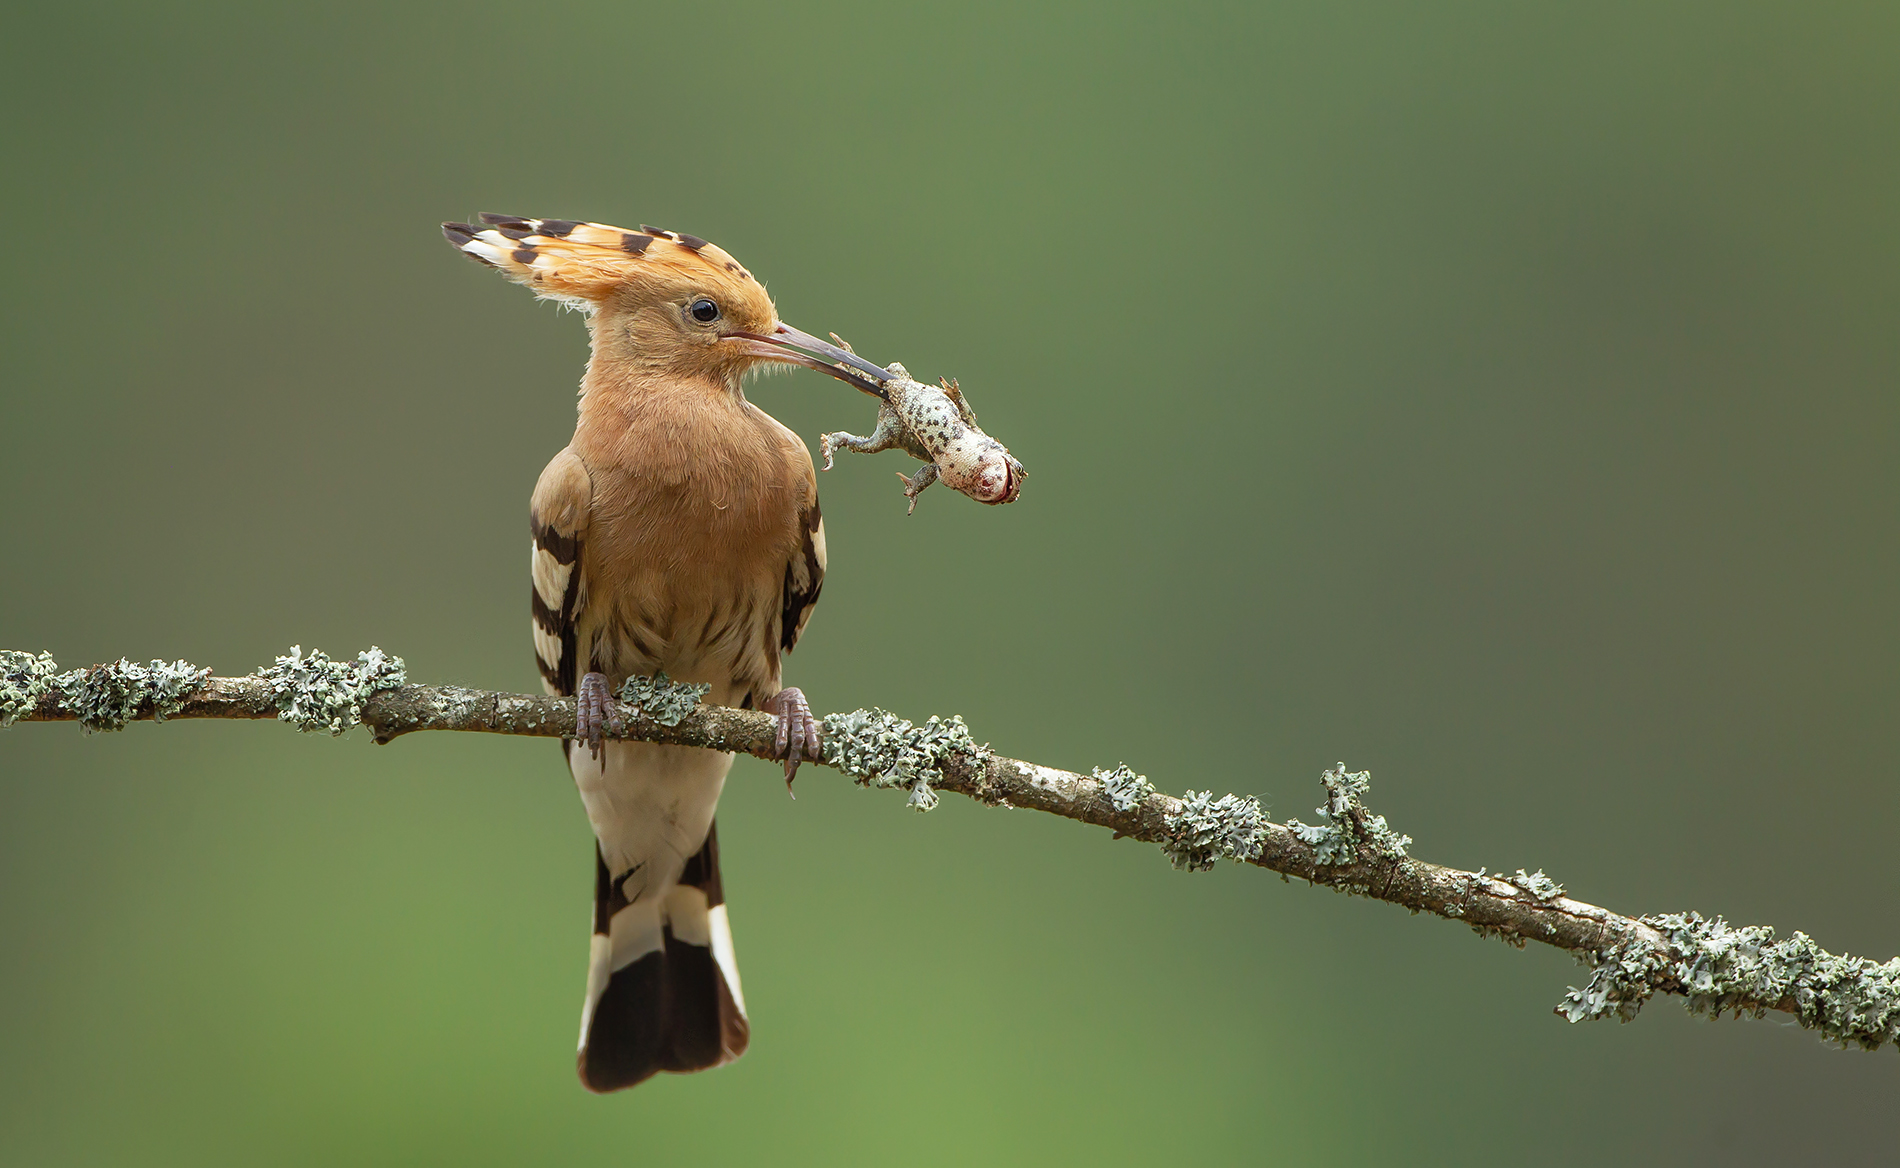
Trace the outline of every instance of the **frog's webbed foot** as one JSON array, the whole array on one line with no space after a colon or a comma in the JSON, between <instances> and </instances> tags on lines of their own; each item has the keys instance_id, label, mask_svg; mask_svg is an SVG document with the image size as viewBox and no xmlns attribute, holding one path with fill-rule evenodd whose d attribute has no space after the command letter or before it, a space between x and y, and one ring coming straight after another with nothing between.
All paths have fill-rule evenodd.
<instances>
[{"instance_id":1,"label":"frog's webbed foot","mask_svg":"<svg viewBox=\"0 0 1900 1168\"><path fill-rule=\"evenodd\" d=\"M833 468L835 451L838 446L866 441L846 432L827 432L820 436L821 453L823 460L822 470L828 471Z\"/></svg>"},{"instance_id":2,"label":"frog's webbed foot","mask_svg":"<svg viewBox=\"0 0 1900 1168\"><path fill-rule=\"evenodd\" d=\"M842 431L823 434L820 438L821 450L823 458L823 469L828 471L833 468L835 452L840 448L859 453L874 453L886 447L875 446L876 435L868 436L857 436Z\"/></svg>"},{"instance_id":3,"label":"frog's webbed foot","mask_svg":"<svg viewBox=\"0 0 1900 1168\"><path fill-rule=\"evenodd\" d=\"M939 475L938 467L933 463L925 463L913 476L907 477L900 473L896 476L904 483L904 494L909 501L907 515L913 513L917 497L921 492L938 479Z\"/></svg>"}]
</instances>

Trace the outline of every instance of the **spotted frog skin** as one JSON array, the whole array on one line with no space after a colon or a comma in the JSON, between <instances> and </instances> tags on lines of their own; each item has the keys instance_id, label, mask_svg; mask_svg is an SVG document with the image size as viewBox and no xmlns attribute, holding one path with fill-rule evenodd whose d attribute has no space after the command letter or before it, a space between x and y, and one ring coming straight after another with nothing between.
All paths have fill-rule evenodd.
<instances>
[{"instance_id":1,"label":"spotted frog skin","mask_svg":"<svg viewBox=\"0 0 1900 1168\"><path fill-rule=\"evenodd\" d=\"M925 464L912 476L899 476L913 512L918 494L938 479L977 501L993 505L1016 501L1026 471L1002 444L977 427L975 416L953 379L931 386L913 380L901 363L889 364L876 426L872 434L863 438L842 431L824 434L820 441L826 471L832 468L836 449L872 454L897 447Z\"/></svg>"}]
</instances>

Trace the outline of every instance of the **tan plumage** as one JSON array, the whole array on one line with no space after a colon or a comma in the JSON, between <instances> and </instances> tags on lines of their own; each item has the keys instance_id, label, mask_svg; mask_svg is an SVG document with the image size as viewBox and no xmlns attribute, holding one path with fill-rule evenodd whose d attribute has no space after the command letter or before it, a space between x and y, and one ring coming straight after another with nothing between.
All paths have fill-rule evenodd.
<instances>
[{"instance_id":1,"label":"tan plumage","mask_svg":"<svg viewBox=\"0 0 1900 1168\"><path fill-rule=\"evenodd\" d=\"M839 352L781 324L763 287L727 253L697 238L653 229L484 215L488 228L446 223L444 232L460 249L537 292L586 311L592 342L574 438L544 470L531 498L534 637L544 682L551 692L580 695L583 725L603 694L636 673L706 683L714 703L778 712L790 775L799 757L816 757L816 730L801 694L781 687L781 654L795 646L823 584L825 544L811 459L799 438L744 398L740 382L748 369L771 360L826 367L789 344L835 357ZM583 1081L597 1091L632 1085L659 1070L697 1070L738 1057L749 1038L718 871L713 812L732 756L642 743L595 741L599 751L569 745L569 760L598 841L595 934L579 1059Z\"/></svg>"},{"instance_id":2,"label":"tan plumage","mask_svg":"<svg viewBox=\"0 0 1900 1168\"><path fill-rule=\"evenodd\" d=\"M804 570L810 543L822 576L824 543L812 462L800 439L731 389L619 359L601 360L599 343L584 386L575 438L536 487L535 517L561 531L561 516L586 516L578 635L583 655L616 686L627 676L665 670L671 678L713 685L709 700L724 705L760 705L780 689L780 651L791 647L782 627L787 574Z\"/></svg>"}]
</instances>

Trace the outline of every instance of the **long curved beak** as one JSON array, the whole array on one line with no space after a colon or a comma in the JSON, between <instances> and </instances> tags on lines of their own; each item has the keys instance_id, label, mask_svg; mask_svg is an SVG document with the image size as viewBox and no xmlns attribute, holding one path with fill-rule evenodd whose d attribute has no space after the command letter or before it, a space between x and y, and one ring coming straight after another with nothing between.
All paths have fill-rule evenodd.
<instances>
[{"instance_id":1,"label":"long curved beak","mask_svg":"<svg viewBox=\"0 0 1900 1168\"><path fill-rule=\"evenodd\" d=\"M842 348L780 322L771 335L737 332L724 334L726 342L741 344L748 353L756 357L801 365L833 376L866 392L882 398L886 397L883 384L892 376L888 371Z\"/></svg>"}]
</instances>

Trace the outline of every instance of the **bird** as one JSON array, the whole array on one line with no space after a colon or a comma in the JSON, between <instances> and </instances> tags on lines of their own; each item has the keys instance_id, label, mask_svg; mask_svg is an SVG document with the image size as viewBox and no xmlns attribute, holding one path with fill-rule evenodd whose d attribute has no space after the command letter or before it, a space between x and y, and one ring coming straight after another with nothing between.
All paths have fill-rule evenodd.
<instances>
[{"instance_id":1,"label":"bird","mask_svg":"<svg viewBox=\"0 0 1900 1168\"><path fill-rule=\"evenodd\" d=\"M825 534L811 458L798 436L746 399L742 383L753 371L784 364L808 366L873 392L884 370L782 322L762 283L726 251L696 236L642 224L637 231L591 222L482 214L480 224L444 223L443 234L461 252L535 292L584 313L591 341L572 439L542 471L531 496L531 613L535 656L547 692L576 698L576 732L562 747L595 836L595 898L577 1066L584 1087L602 1093L634 1086L660 1072L693 1072L729 1063L745 1053L751 1037L723 892L714 812L734 756L702 749L610 739L614 694L628 677L657 675L709 686L705 701L773 713L788 790L800 762L821 757L821 729L800 689L781 685L781 658L799 642L821 591L827 565Z\"/></svg>"}]
</instances>

